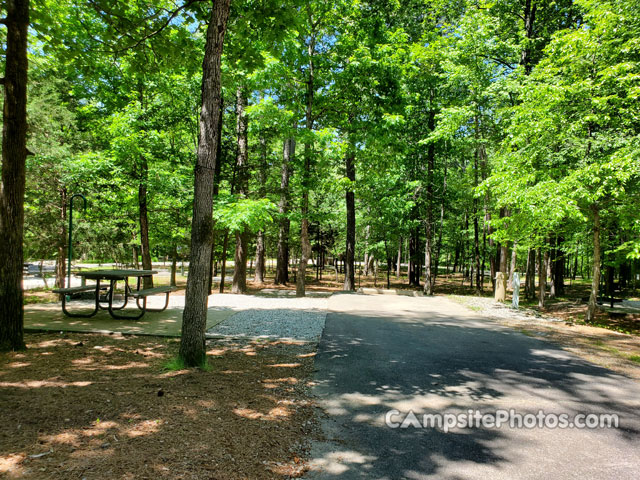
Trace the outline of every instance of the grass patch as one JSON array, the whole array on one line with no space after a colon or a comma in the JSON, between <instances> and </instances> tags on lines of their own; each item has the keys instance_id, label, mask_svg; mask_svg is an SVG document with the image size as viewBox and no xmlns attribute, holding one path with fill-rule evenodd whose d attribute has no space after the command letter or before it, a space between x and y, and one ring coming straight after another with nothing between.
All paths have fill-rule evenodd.
<instances>
[{"instance_id":1,"label":"grass patch","mask_svg":"<svg viewBox=\"0 0 640 480\"><path fill-rule=\"evenodd\" d=\"M190 368L186 366L182 358L178 356L175 357L173 357L163 365L163 370L168 371L178 371ZM195 368L197 368L203 371L208 372L212 370L212 368L207 359L206 356L202 363Z\"/></svg>"},{"instance_id":2,"label":"grass patch","mask_svg":"<svg viewBox=\"0 0 640 480\"><path fill-rule=\"evenodd\" d=\"M640 355L629 355L628 358L631 361L636 363L640 363Z\"/></svg>"}]
</instances>

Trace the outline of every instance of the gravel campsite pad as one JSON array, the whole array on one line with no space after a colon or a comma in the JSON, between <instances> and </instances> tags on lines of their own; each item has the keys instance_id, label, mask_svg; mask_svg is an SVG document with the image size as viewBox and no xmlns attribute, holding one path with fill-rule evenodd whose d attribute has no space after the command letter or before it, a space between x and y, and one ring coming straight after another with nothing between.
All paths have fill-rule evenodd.
<instances>
[{"instance_id":1,"label":"gravel campsite pad","mask_svg":"<svg viewBox=\"0 0 640 480\"><path fill-rule=\"evenodd\" d=\"M206 332L211 336L224 336L240 338L267 338L272 339L283 338L304 341L318 342L323 331L328 307L328 298L314 298L266 297L242 295L215 295L215 305L241 310Z\"/></svg>"}]
</instances>

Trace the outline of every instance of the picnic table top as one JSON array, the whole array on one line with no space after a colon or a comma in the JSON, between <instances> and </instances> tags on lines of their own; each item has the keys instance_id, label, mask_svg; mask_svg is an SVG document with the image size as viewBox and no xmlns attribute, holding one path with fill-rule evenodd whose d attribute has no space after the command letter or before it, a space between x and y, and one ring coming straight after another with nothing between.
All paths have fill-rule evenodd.
<instances>
[{"instance_id":1,"label":"picnic table top","mask_svg":"<svg viewBox=\"0 0 640 480\"><path fill-rule=\"evenodd\" d=\"M103 270L96 270L92 271L78 272L77 275L89 279L103 279L116 280L123 279L126 277L137 277L150 276L158 273L158 271L152 270L119 269L107 269Z\"/></svg>"}]
</instances>

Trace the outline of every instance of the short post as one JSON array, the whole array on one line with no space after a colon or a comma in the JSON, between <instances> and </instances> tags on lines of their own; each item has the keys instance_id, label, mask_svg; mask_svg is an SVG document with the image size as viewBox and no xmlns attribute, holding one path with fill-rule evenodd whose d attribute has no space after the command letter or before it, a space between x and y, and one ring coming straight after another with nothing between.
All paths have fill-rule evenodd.
<instances>
[{"instance_id":1,"label":"short post","mask_svg":"<svg viewBox=\"0 0 640 480\"><path fill-rule=\"evenodd\" d=\"M504 303L506 300L506 278L504 272L497 272L496 276L495 295L495 301Z\"/></svg>"},{"instance_id":2,"label":"short post","mask_svg":"<svg viewBox=\"0 0 640 480\"><path fill-rule=\"evenodd\" d=\"M512 304L512 308L516 309L517 311L519 308L519 291L521 283L520 277L518 272L514 272L512 281L513 291Z\"/></svg>"}]
</instances>

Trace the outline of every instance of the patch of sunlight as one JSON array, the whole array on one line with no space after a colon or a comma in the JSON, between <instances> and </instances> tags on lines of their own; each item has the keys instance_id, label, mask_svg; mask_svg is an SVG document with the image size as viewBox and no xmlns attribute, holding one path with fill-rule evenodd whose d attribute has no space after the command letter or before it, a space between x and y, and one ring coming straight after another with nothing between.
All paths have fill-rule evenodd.
<instances>
[{"instance_id":1,"label":"patch of sunlight","mask_svg":"<svg viewBox=\"0 0 640 480\"><path fill-rule=\"evenodd\" d=\"M108 370L123 370L135 368L145 368L149 366L149 364L142 362L129 362L129 363L122 365L108 365L100 367L101 369Z\"/></svg>"},{"instance_id":2,"label":"patch of sunlight","mask_svg":"<svg viewBox=\"0 0 640 480\"><path fill-rule=\"evenodd\" d=\"M116 428L120 425L116 422L112 421L100 421L99 419L93 422L93 427L82 430L82 435L86 437L90 437L104 435L107 430Z\"/></svg>"},{"instance_id":3,"label":"patch of sunlight","mask_svg":"<svg viewBox=\"0 0 640 480\"><path fill-rule=\"evenodd\" d=\"M22 368L30 366L32 364L29 362L14 362L8 364L7 367L12 368Z\"/></svg>"},{"instance_id":4,"label":"patch of sunlight","mask_svg":"<svg viewBox=\"0 0 640 480\"><path fill-rule=\"evenodd\" d=\"M77 433L67 432L63 432L58 434L41 436L40 439L47 443L56 443L77 446L79 437Z\"/></svg>"},{"instance_id":5,"label":"patch of sunlight","mask_svg":"<svg viewBox=\"0 0 640 480\"><path fill-rule=\"evenodd\" d=\"M53 387L58 387L65 388L70 386L79 387L85 387L93 384L93 382L87 381L78 381L69 383L56 381L39 380L26 380L21 382L0 382L0 387L9 387L29 389L30 388Z\"/></svg>"},{"instance_id":6,"label":"patch of sunlight","mask_svg":"<svg viewBox=\"0 0 640 480\"><path fill-rule=\"evenodd\" d=\"M352 405L367 406L378 405L382 403L382 399L380 396L360 394L362 393L355 393L343 394L341 397L348 403Z\"/></svg>"},{"instance_id":7,"label":"patch of sunlight","mask_svg":"<svg viewBox=\"0 0 640 480\"><path fill-rule=\"evenodd\" d=\"M289 417L291 413L289 409L285 407L279 406L273 408L266 414L252 409L239 407L232 410L235 414L241 417L253 420L266 420L271 421L280 420Z\"/></svg>"},{"instance_id":8,"label":"patch of sunlight","mask_svg":"<svg viewBox=\"0 0 640 480\"><path fill-rule=\"evenodd\" d=\"M26 457L25 453L20 453L16 454L11 454L4 456L0 456L0 473L9 474L18 477L22 475L24 471L22 464Z\"/></svg>"},{"instance_id":9,"label":"patch of sunlight","mask_svg":"<svg viewBox=\"0 0 640 480\"><path fill-rule=\"evenodd\" d=\"M135 438L152 434L157 433L161 424L161 420L147 420L134 425L130 428L125 430L125 435L131 438Z\"/></svg>"},{"instance_id":10,"label":"patch of sunlight","mask_svg":"<svg viewBox=\"0 0 640 480\"><path fill-rule=\"evenodd\" d=\"M312 461L310 466L312 470L319 470L332 475L341 475L351 469L350 465L367 465L378 459L376 456L364 455L358 452L346 450L348 451L330 452L323 457Z\"/></svg>"}]
</instances>

